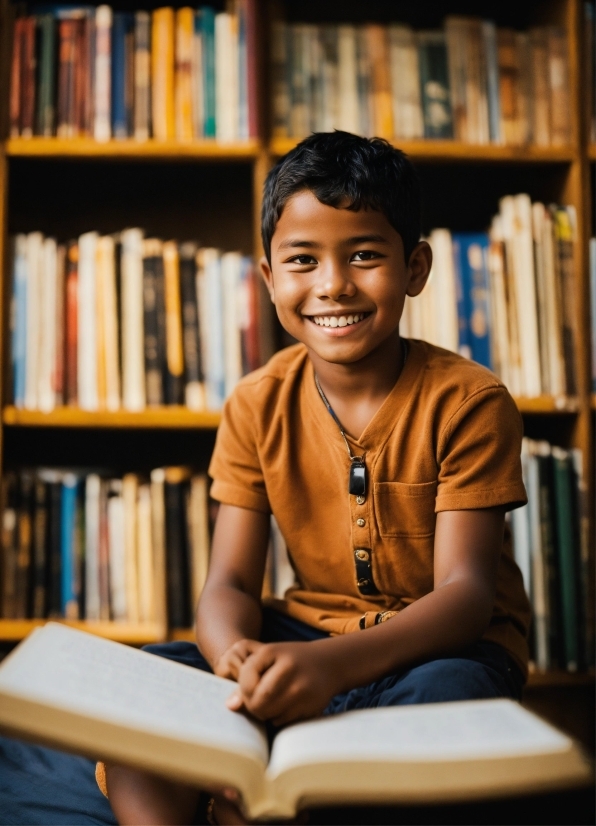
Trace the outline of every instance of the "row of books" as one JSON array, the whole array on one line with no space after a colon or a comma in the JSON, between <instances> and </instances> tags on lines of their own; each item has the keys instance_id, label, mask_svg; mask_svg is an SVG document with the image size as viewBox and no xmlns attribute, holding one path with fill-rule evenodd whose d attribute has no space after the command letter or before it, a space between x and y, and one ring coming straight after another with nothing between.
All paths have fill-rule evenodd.
<instances>
[{"instance_id":1,"label":"row of books","mask_svg":"<svg viewBox=\"0 0 596 826\"><path fill-rule=\"evenodd\" d=\"M592 392L596 394L596 238L591 238L589 246L590 284L590 333L591 355L591 380Z\"/></svg>"},{"instance_id":2,"label":"row of books","mask_svg":"<svg viewBox=\"0 0 596 826\"><path fill-rule=\"evenodd\" d=\"M522 450L522 468L529 504L510 513L515 558L522 572L525 586L533 607L533 659L538 670L545 671L556 667L573 672L594 665L594 611L590 609L589 532L589 509L582 465L582 453L580 449L565 450L546 442L524 438Z\"/></svg>"},{"instance_id":3,"label":"row of books","mask_svg":"<svg viewBox=\"0 0 596 826\"><path fill-rule=\"evenodd\" d=\"M522 32L496 27L494 22L473 17L447 16L443 30L416 32L408 25L323 25L274 23L272 36L273 134L280 137L302 137L313 131L329 131L335 128L390 139L451 138L470 143L561 145L570 143L569 96L569 63L566 31L556 27L538 27Z\"/></svg>"},{"instance_id":4,"label":"row of books","mask_svg":"<svg viewBox=\"0 0 596 826\"><path fill-rule=\"evenodd\" d=\"M154 469L147 478L131 473L117 478L93 472L44 468L7 473L3 480L2 545L2 618L64 618L135 623L168 622L171 627L191 627L193 610L206 578L209 555L209 511L207 478L179 467Z\"/></svg>"},{"instance_id":5,"label":"row of books","mask_svg":"<svg viewBox=\"0 0 596 826\"><path fill-rule=\"evenodd\" d=\"M228 11L217 13L207 5L199 9L163 7L150 12L112 11L111 6L58 7L54 10L15 19L10 94L10 133L12 137L49 136L70 137L91 136L100 141L116 138L191 140L205 138L229 141L257 136L255 53L255 0L232 0Z\"/></svg>"},{"instance_id":6,"label":"row of books","mask_svg":"<svg viewBox=\"0 0 596 826\"><path fill-rule=\"evenodd\" d=\"M147 405L184 404L192 410L218 410L242 374L258 368L269 346L266 304L260 305L262 288L251 260L237 252L222 253L214 248L199 248L195 242L180 243L144 237L141 229L133 228L114 236L88 232L64 244L36 232L18 235L14 238L12 332L13 403L18 407L48 412L61 405L78 406L81 410L143 410Z\"/></svg>"},{"instance_id":7,"label":"row of books","mask_svg":"<svg viewBox=\"0 0 596 826\"><path fill-rule=\"evenodd\" d=\"M434 259L430 279L420 296L407 299L401 324L402 334L424 339L478 361L498 374L514 396L533 398L543 394L562 399L577 394L576 349L575 345L577 281L574 266L575 214L572 206L548 206L531 200L527 194L502 197L499 203L499 214L494 217L488 233L451 233L446 229L433 230L429 237Z\"/></svg>"}]
</instances>

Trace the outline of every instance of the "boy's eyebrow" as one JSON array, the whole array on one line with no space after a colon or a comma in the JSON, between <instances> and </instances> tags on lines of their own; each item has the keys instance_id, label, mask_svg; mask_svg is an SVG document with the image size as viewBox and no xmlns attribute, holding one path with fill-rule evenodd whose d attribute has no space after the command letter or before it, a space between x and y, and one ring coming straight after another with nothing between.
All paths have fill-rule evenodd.
<instances>
[{"instance_id":1,"label":"boy's eyebrow","mask_svg":"<svg viewBox=\"0 0 596 826\"><path fill-rule=\"evenodd\" d=\"M321 245L313 241L297 239L287 239L279 244L278 250L293 248L319 248ZM387 244L388 240L382 236L377 234L366 234L348 238L345 243L350 245L371 242Z\"/></svg>"}]
</instances>

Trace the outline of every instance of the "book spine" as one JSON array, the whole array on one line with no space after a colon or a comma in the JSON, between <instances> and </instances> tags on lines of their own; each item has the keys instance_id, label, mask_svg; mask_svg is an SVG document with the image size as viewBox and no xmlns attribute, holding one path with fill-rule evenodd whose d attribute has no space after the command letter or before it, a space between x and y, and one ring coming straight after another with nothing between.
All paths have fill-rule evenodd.
<instances>
[{"instance_id":1,"label":"book spine","mask_svg":"<svg viewBox=\"0 0 596 826\"><path fill-rule=\"evenodd\" d=\"M98 553L98 573L99 595L99 619L102 621L109 621L111 617L110 600L110 591L109 570L110 562L108 524L107 501L107 480L101 479L99 487L99 520Z\"/></svg>"},{"instance_id":2,"label":"book spine","mask_svg":"<svg viewBox=\"0 0 596 826\"><path fill-rule=\"evenodd\" d=\"M11 65L9 112L9 125L10 137L15 138L20 136L21 132L21 76L22 74L21 65L23 58L23 36L24 18L20 17L15 20L13 34L13 47Z\"/></svg>"},{"instance_id":3,"label":"book spine","mask_svg":"<svg viewBox=\"0 0 596 826\"><path fill-rule=\"evenodd\" d=\"M133 474L126 474L123 478L122 483L124 514L124 544L125 566L125 577L127 616L128 621L132 623L139 623L139 602L137 556L137 500L138 478Z\"/></svg>"},{"instance_id":4,"label":"book spine","mask_svg":"<svg viewBox=\"0 0 596 826\"><path fill-rule=\"evenodd\" d=\"M508 145L519 143L519 117L518 113L519 81L519 72L515 44L515 33L509 29L499 29L497 33L497 47L499 74L499 87L501 122L500 129L503 142Z\"/></svg>"},{"instance_id":5,"label":"book spine","mask_svg":"<svg viewBox=\"0 0 596 826\"><path fill-rule=\"evenodd\" d=\"M160 297L158 294L157 280L158 276L157 268L158 262L162 255L162 243L156 239L148 239L143 242L143 290L144 312L144 347L146 390L147 403L152 406L158 406L164 403L163 374L164 367L163 352L164 341L160 339L159 319L160 309L158 300L161 296L163 302L163 283Z\"/></svg>"},{"instance_id":6,"label":"book spine","mask_svg":"<svg viewBox=\"0 0 596 826\"><path fill-rule=\"evenodd\" d=\"M248 85L246 13L246 0L239 0L236 7L237 15L237 31L238 71L237 75L238 91L237 130L237 137L244 141L249 135L248 112Z\"/></svg>"},{"instance_id":7,"label":"book spine","mask_svg":"<svg viewBox=\"0 0 596 826\"><path fill-rule=\"evenodd\" d=\"M498 56L497 43L497 33L495 24L491 21L482 21L482 28L483 48L486 56L487 78L487 88L490 142L498 144L502 143L501 128L501 120L499 86Z\"/></svg>"},{"instance_id":8,"label":"book spine","mask_svg":"<svg viewBox=\"0 0 596 826\"><path fill-rule=\"evenodd\" d=\"M102 314L100 319L104 351L103 358L104 369L105 403L106 408L111 411L118 410L120 406L120 384L117 291L115 265L115 245L113 236L103 236L98 241L98 279L102 286Z\"/></svg>"},{"instance_id":9,"label":"book spine","mask_svg":"<svg viewBox=\"0 0 596 826\"><path fill-rule=\"evenodd\" d=\"M532 92L532 128L533 142L540 146L548 146L551 142L551 123L550 100L549 65L548 48L546 30L540 26L529 30L531 58Z\"/></svg>"},{"instance_id":10,"label":"book spine","mask_svg":"<svg viewBox=\"0 0 596 826\"><path fill-rule=\"evenodd\" d=\"M96 474L88 474L85 481L85 550L84 554L85 564L85 619L99 622L100 616L99 552L100 530L100 477Z\"/></svg>"},{"instance_id":11,"label":"book spine","mask_svg":"<svg viewBox=\"0 0 596 826\"><path fill-rule=\"evenodd\" d=\"M66 257L67 251L64 243L57 246L56 289L55 324L55 345L54 362L52 368L52 386L56 404L60 406L65 403L65 319Z\"/></svg>"},{"instance_id":12,"label":"book spine","mask_svg":"<svg viewBox=\"0 0 596 826\"><path fill-rule=\"evenodd\" d=\"M151 500L152 538L154 555L155 577L156 619L164 628L167 623L167 597L166 574L166 548L165 505L164 493L165 473L162 467L152 470L150 478Z\"/></svg>"},{"instance_id":13,"label":"book spine","mask_svg":"<svg viewBox=\"0 0 596 826\"><path fill-rule=\"evenodd\" d=\"M33 481L30 473L21 473L20 478L18 517L18 532L16 562L14 577L14 618L23 619L30 616L31 566L33 547Z\"/></svg>"},{"instance_id":14,"label":"book spine","mask_svg":"<svg viewBox=\"0 0 596 826\"><path fill-rule=\"evenodd\" d=\"M99 410L97 342L97 315L96 311L97 293L97 270L96 266L98 235L95 231L80 235L79 242L78 294L78 334L77 339L78 349L77 360L78 374L77 378L78 392L78 403L81 409L92 411Z\"/></svg>"},{"instance_id":15,"label":"book spine","mask_svg":"<svg viewBox=\"0 0 596 826\"><path fill-rule=\"evenodd\" d=\"M26 259L27 277L26 300L26 366L25 409L36 410L38 406L39 350L40 294L40 271L42 264L42 255L43 237L41 233L34 232L27 235L26 244Z\"/></svg>"},{"instance_id":16,"label":"book spine","mask_svg":"<svg viewBox=\"0 0 596 826\"><path fill-rule=\"evenodd\" d=\"M79 328L78 317L79 299L78 276L78 267L79 251L78 242L72 240L67 247L66 270L65 302L65 402L70 406L76 406L78 402L78 332Z\"/></svg>"},{"instance_id":17,"label":"book spine","mask_svg":"<svg viewBox=\"0 0 596 826\"><path fill-rule=\"evenodd\" d=\"M165 297L166 344L166 402L170 404L180 404L183 397L183 377L184 367L180 285L180 274L178 250L176 241L164 242L163 250Z\"/></svg>"},{"instance_id":18,"label":"book spine","mask_svg":"<svg viewBox=\"0 0 596 826\"><path fill-rule=\"evenodd\" d=\"M574 229L575 221L570 207L561 207L556 209L554 216L558 258L560 283L560 297L562 305L563 343L566 379L566 389L568 394L573 395L577 394L576 346L575 342L577 313L576 312L576 286L574 252Z\"/></svg>"},{"instance_id":19,"label":"book spine","mask_svg":"<svg viewBox=\"0 0 596 826\"><path fill-rule=\"evenodd\" d=\"M216 75L215 60L215 15L212 8L204 5L201 9L201 20L204 91L203 95L204 105L204 137L213 139L216 135L216 98L215 79Z\"/></svg>"},{"instance_id":20,"label":"book spine","mask_svg":"<svg viewBox=\"0 0 596 826\"><path fill-rule=\"evenodd\" d=\"M226 12L221 12L215 16L215 61L216 138L220 141L234 141L238 136L237 123L238 101L238 46L236 36L237 18L233 15Z\"/></svg>"},{"instance_id":21,"label":"book spine","mask_svg":"<svg viewBox=\"0 0 596 826\"><path fill-rule=\"evenodd\" d=\"M78 612L79 606L76 589L75 576L74 541L75 522L76 518L77 478L73 473L66 473L62 485L61 510L61 572L62 580L61 597L62 603L61 608L63 616L68 619L79 619Z\"/></svg>"},{"instance_id":22,"label":"book spine","mask_svg":"<svg viewBox=\"0 0 596 826\"><path fill-rule=\"evenodd\" d=\"M191 242L180 245L180 279L182 310L185 376L185 401L188 408L195 410L200 410L205 408L204 387L204 378L201 358L199 332L198 303L196 289L196 260L197 246Z\"/></svg>"},{"instance_id":23,"label":"book spine","mask_svg":"<svg viewBox=\"0 0 596 826\"><path fill-rule=\"evenodd\" d=\"M21 113L20 124L22 137L32 137L34 132L35 113L36 73L36 51L35 47L36 33L36 21L34 16L24 17L22 38L23 40L21 60Z\"/></svg>"},{"instance_id":24,"label":"book spine","mask_svg":"<svg viewBox=\"0 0 596 826\"><path fill-rule=\"evenodd\" d=\"M9 472L2 478L2 519L1 532L3 553L2 558L1 595L2 599L1 608L1 616L6 619L16 619L16 575L18 551L18 539L19 521L18 517L19 501L19 483L16 474Z\"/></svg>"},{"instance_id":25,"label":"book spine","mask_svg":"<svg viewBox=\"0 0 596 826\"><path fill-rule=\"evenodd\" d=\"M192 66L194 23L194 11L189 6L176 10L175 21L175 36L176 40L175 59L175 129L177 141L191 141L194 136L193 113L192 78Z\"/></svg>"},{"instance_id":26,"label":"book spine","mask_svg":"<svg viewBox=\"0 0 596 826\"><path fill-rule=\"evenodd\" d=\"M49 510L49 526L47 600L47 617L54 618L62 616L62 573L61 536L62 486L61 474L53 472L50 476L49 487L50 491L49 498L50 503Z\"/></svg>"},{"instance_id":27,"label":"book spine","mask_svg":"<svg viewBox=\"0 0 596 826\"><path fill-rule=\"evenodd\" d=\"M192 105L193 131L194 137L199 139L204 137L204 90L203 67L203 39L201 27L201 10L194 12L193 21L192 48L191 61L191 85Z\"/></svg>"},{"instance_id":28,"label":"book spine","mask_svg":"<svg viewBox=\"0 0 596 826\"><path fill-rule=\"evenodd\" d=\"M124 139L128 137L128 129L126 105L126 37L128 22L128 15L123 12L117 12L113 14L111 52L111 126L113 138Z\"/></svg>"},{"instance_id":29,"label":"book spine","mask_svg":"<svg viewBox=\"0 0 596 826\"><path fill-rule=\"evenodd\" d=\"M431 34L426 33L419 35L419 54L421 97L423 109L424 125L424 138L453 138L453 124L450 100L449 80L447 66L447 56L444 36L440 33Z\"/></svg>"},{"instance_id":30,"label":"book spine","mask_svg":"<svg viewBox=\"0 0 596 826\"><path fill-rule=\"evenodd\" d=\"M111 48L112 26L112 8L106 5L102 5L97 7L95 19L96 30L95 63L95 96L94 119L94 136L96 140L103 141L109 140L111 136Z\"/></svg>"},{"instance_id":31,"label":"book spine","mask_svg":"<svg viewBox=\"0 0 596 826\"><path fill-rule=\"evenodd\" d=\"M258 70L257 15L257 0L244 0L245 16L246 48L245 70L246 74L247 117L248 137L256 139L259 135L259 121L258 98L259 77Z\"/></svg>"},{"instance_id":32,"label":"book spine","mask_svg":"<svg viewBox=\"0 0 596 826\"><path fill-rule=\"evenodd\" d=\"M191 623L188 566L187 530L184 503L184 480L177 468L166 468L164 488L165 502L166 550L167 559L168 617L169 626L173 628L187 627Z\"/></svg>"},{"instance_id":33,"label":"book spine","mask_svg":"<svg viewBox=\"0 0 596 826\"><path fill-rule=\"evenodd\" d=\"M141 622L150 622L155 620L156 614L154 570L152 541L151 504L151 492L149 484L140 484L138 490L137 510L138 522L137 541L138 539L137 554L139 594L139 613Z\"/></svg>"},{"instance_id":34,"label":"book spine","mask_svg":"<svg viewBox=\"0 0 596 826\"><path fill-rule=\"evenodd\" d=\"M174 71L174 11L170 6L154 10L152 17L152 36L151 59L152 71L151 75L152 83L151 91L153 136L159 140L166 140L175 138Z\"/></svg>"},{"instance_id":35,"label":"book spine","mask_svg":"<svg viewBox=\"0 0 596 826\"><path fill-rule=\"evenodd\" d=\"M456 278L457 311L458 321L458 352L466 358L472 358L471 336L469 328L470 312L468 301L470 293L469 285L466 279L468 273L468 269L465 264L465 249L457 234L452 237L454 267Z\"/></svg>"},{"instance_id":36,"label":"book spine","mask_svg":"<svg viewBox=\"0 0 596 826\"><path fill-rule=\"evenodd\" d=\"M221 409L225 396L225 373L223 319L223 306L221 264L219 252L214 249L204 249L203 253L204 269L204 296L199 289L199 308L205 312L204 321L201 317L201 330L205 330L206 356L205 360L206 370L207 400L209 409L216 410Z\"/></svg>"},{"instance_id":37,"label":"book spine","mask_svg":"<svg viewBox=\"0 0 596 826\"><path fill-rule=\"evenodd\" d=\"M128 13L126 20L125 47L125 104L127 137L134 137L135 132L134 109L135 104L134 100L135 96L135 19L134 14Z\"/></svg>"},{"instance_id":38,"label":"book spine","mask_svg":"<svg viewBox=\"0 0 596 826\"><path fill-rule=\"evenodd\" d=\"M54 132L54 123L55 113L54 109L55 87L56 33L56 20L52 13L40 15L38 19L40 34L39 79L39 91L37 103L36 133L42 136L51 136Z\"/></svg>"},{"instance_id":39,"label":"book spine","mask_svg":"<svg viewBox=\"0 0 596 826\"><path fill-rule=\"evenodd\" d=\"M273 137L288 137L290 133L290 93L288 73L289 64L288 43L288 26L282 21L273 21L271 27L271 62L272 92L272 108L273 116L272 131ZM340 78L342 77L340 68Z\"/></svg>"},{"instance_id":40,"label":"book spine","mask_svg":"<svg viewBox=\"0 0 596 826\"><path fill-rule=\"evenodd\" d=\"M15 406L21 408L25 406L26 390L27 329L27 290L28 286L27 265L27 238L25 234L20 234L15 237L13 267L12 350L13 376L13 393Z\"/></svg>"},{"instance_id":41,"label":"book spine","mask_svg":"<svg viewBox=\"0 0 596 826\"><path fill-rule=\"evenodd\" d=\"M592 392L596 392L596 238L591 238L589 244L590 285L590 307L591 351L592 357L591 362L592 368L591 372L592 380Z\"/></svg>"},{"instance_id":42,"label":"book spine","mask_svg":"<svg viewBox=\"0 0 596 826\"><path fill-rule=\"evenodd\" d=\"M143 141L148 139L150 134L150 114L151 110L150 99L150 17L147 11L136 11L135 16L135 43L134 76L135 89L134 94L134 136L136 140Z\"/></svg>"},{"instance_id":43,"label":"book spine","mask_svg":"<svg viewBox=\"0 0 596 826\"><path fill-rule=\"evenodd\" d=\"M127 621L126 586L125 529L124 503L122 496L122 480L113 478L109 483L107 505L108 539L110 563L109 567L110 581L110 602L114 621Z\"/></svg>"},{"instance_id":44,"label":"book spine","mask_svg":"<svg viewBox=\"0 0 596 826\"><path fill-rule=\"evenodd\" d=\"M53 382L56 353L58 348L57 333L57 311L58 297L57 290L58 266L57 245L55 239L47 238L43 241L42 253L40 287L40 340L39 347L40 355L38 389L38 401L40 410L48 412L54 409L56 401Z\"/></svg>"},{"instance_id":45,"label":"book spine","mask_svg":"<svg viewBox=\"0 0 596 826\"><path fill-rule=\"evenodd\" d=\"M230 252L222 254L221 261L222 303L222 314L224 353L225 398L228 397L239 380L242 374L241 335L238 313L238 297L240 285L240 276L242 261L239 253Z\"/></svg>"},{"instance_id":46,"label":"book spine","mask_svg":"<svg viewBox=\"0 0 596 826\"><path fill-rule=\"evenodd\" d=\"M32 570L32 588L31 617L40 619L46 617L46 592L48 537L48 490L44 481L38 477L35 481L35 495L33 551ZM5 553L9 552L10 546L3 545Z\"/></svg>"},{"instance_id":47,"label":"book spine","mask_svg":"<svg viewBox=\"0 0 596 826\"><path fill-rule=\"evenodd\" d=\"M88 10L84 16L82 23L81 46L81 81L82 93L80 129L82 134L89 137L93 136L94 130L94 89L95 43L95 10Z\"/></svg>"},{"instance_id":48,"label":"book spine","mask_svg":"<svg viewBox=\"0 0 596 826\"><path fill-rule=\"evenodd\" d=\"M552 145L564 146L568 144L570 139L570 122L569 113L570 109L569 82L569 59L567 45L567 34L565 30L555 27L548 27L548 34L549 76L550 87L551 137Z\"/></svg>"},{"instance_id":49,"label":"book spine","mask_svg":"<svg viewBox=\"0 0 596 826\"><path fill-rule=\"evenodd\" d=\"M122 396L124 408L128 410L142 410L145 404L144 346L143 335L143 274L142 251L142 231L138 229L128 229L121 234L122 249L121 258L121 296L122 354Z\"/></svg>"},{"instance_id":50,"label":"book spine","mask_svg":"<svg viewBox=\"0 0 596 826\"><path fill-rule=\"evenodd\" d=\"M368 50L371 67L371 75L374 119L373 124L374 134L389 139L394 136L389 56L386 27L370 23L366 28Z\"/></svg>"},{"instance_id":51,"label":"book spine","mask_svg":"<svg viewBox=\"0 0 596 826\"><path fill-rule=\"evenodd\" d=\"M190 484L190 495L188 503L188 513L190 544L190 552L189 557L192 603L193 610L196 610L207 576L209 561L210 540L208 518L208 482L206 474L200 474L192 477Z\"/></svg>"}]
</instances>

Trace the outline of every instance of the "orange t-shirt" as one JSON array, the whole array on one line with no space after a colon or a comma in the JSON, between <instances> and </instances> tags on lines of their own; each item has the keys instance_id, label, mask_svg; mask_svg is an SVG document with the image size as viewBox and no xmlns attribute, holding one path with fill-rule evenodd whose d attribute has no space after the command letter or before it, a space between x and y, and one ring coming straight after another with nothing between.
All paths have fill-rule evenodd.
<instances>
[{"instance_id":1,"label":"orange t-shirt","mask_svg":"<svg viewBox=\"0 0 596 826\"><path fill-rule=\"evenodd\" d=\"M338 428L316 390L313 366L303 345L294 345L276 354L266 366L243 378L226 403L209 471L214 480L211 495L222 503L274 514L286 542L298 583L282 600L267 600L277 609L333 635L356 631L364 614L367 628L379 611L398 611L433 590L433 558L436 512L501 506L511 509L526 503L520 460L522 421L511 396L495 375L472 361L419 340L409 340L409 354L398 381L357 442L352 439L352 453L365 454L369 485L365 498L348 494L349 457ZM526 636L531 612L519 569L513 561L510 532L506 529L499 568L493 617L483 638L502 645L526 674L528 655ZM366 549L379 595L363 595L357 584L356 552Z\"/></svg>"}]
</instances>

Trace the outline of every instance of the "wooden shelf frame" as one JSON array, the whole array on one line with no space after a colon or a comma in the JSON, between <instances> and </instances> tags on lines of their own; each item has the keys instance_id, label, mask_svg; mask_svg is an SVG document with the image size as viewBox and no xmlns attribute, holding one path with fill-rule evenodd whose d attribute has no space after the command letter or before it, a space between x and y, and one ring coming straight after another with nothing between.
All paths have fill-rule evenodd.
<instances>
[{"instance_id":1,"label":"wooden shelf frame","mask_svg":"<svg viewBox=\"0 0 596 826\"><path fill-rule=\"evenodd\" d=\"M159 623L141 623L137 624L113 622L97 622L85 620L77 621L58 618L50 620L56 622L106 638L132 645L142 645L160 642L167 639L167 628ZM33 619L16 620L0 619L0 640L4 641L15 642L23 639L38 627L42 627L48 620L41 619L37 620Z\"/></svg>"},{"instance_id":2,"label":"wooden shelf frame","mask_svg":"<svg viewBox=\"0 0 596 826\"><path fill-rule=\"evenodd\" d=\"M562 147L475 145L452 141L397 141L393 142L420 164L443 164L540 167L551 167L544 173L567 176L562 199L575 205L578 213L578 240L576 254L576 269L579 285L578 318L578 355L579 393L576 399L516 399L517 407L524 416L542 416L548 421L561 422L571 434L570 444L582 448L585 458L589 502L593 500L593 454L596 399L589 384L588 247L593 196L590 181L591 163L596 161L596 143L589 143L581 99L582 19L580 0L543 0L544 11L549 20L566 26L569 36L572 140L571 145ZM39 138L0 140L0 261L6 266L8 168L12 158L22 162L28 159L101 160L107 162L129 163L146 161L214 163L250 163L252 167L253 234L255 256L261 253L259 219L263 182L274 161L296 145L295 139L269 139L266 129L261 129L262 139L225 144L214 141L176 142L116 140L100 144L92 139ZM4 406L0 431L0 461L4 451L4 440L11 438L17 428L108 429L156 429L164 432L179 430L213 430L219 423L220 413L195 413L182 408L160 408L133 413L128 411L92 413L64 407L47 414ZM136 644L165 638L188 639L189 631L121 625L114 623L95 624L81 623L79 627ZM0 126L6 135L7 84L10 44L5 26L0 71ZM0 639L19 639L40 622L0 620ZM4 271L0 296L0 317L4 319L3 332L0 336L0 361L7 341L6 328L9 274ZM529 685L551 684L554 679L577 681L582 675L537 675L531 676ZM268 120L268 101L261 86L259 108L262 127ZM267 0L257 0L262 8L259 38L263 45L268 41L263 28L268 17L264 10ZM590 547L594 548L594 518L590 526Z\"/></svg>"}]
</instances>

